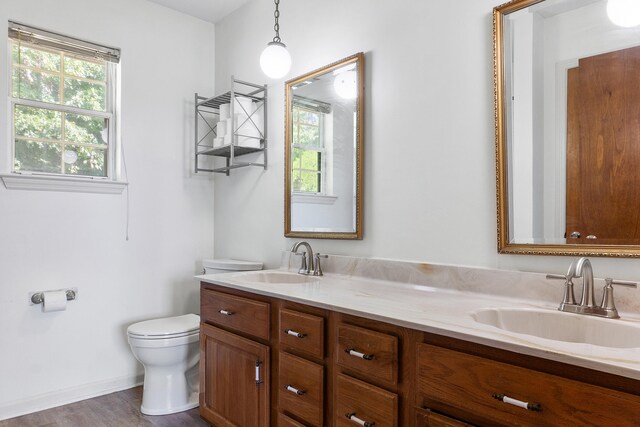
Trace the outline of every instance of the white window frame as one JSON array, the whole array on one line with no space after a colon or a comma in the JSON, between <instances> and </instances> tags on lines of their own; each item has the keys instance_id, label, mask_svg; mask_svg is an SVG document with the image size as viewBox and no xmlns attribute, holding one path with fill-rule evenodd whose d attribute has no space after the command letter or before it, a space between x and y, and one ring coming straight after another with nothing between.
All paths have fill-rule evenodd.
<instances>
[{"instance_id":1,"label":"white window frame","mask_svg":"<svg viewBox=\"0 0 640 427\"><path fill-rule=\"evenodd\" d=\"M12 50L16 40L9 38L6 43L7 53L7 88L8 92L7 125L7 153L11 163L8 167L8 173L1 173L0 177L7 189L41 190L120 194L128 184L120 179L120 163L121 159L119 114L120 104L120 96L119 63L105 62L107 67L105 112L83 109L59 104L13 97L12 82L13 66ZM43 108L64 113L79 114L108 120L108 138L106 152L106 177L99 177L58 173L53 173L22 171L15 171L15 130L14 123L16 106ZM25 42L29 46L39 50L56 52L67 51L60 49L53 49ZM72 52L68 52L69 56L78 57Z\"/></svg>"},{"instance_id":2,"label":"white window frame","mask_svg":"<svg viewBox=\"0 0 640 427\"><path fill-rule=\"evenodd\" d=\"M303 110L311 112L318 115L319 119L319 140L322 145L314 145L292 144L292 148L299 149L303 151L308 151L319 152L321 155L320 169L319 171L321 192L292 191L293 195L306 196L322 196L326 195L326 154L324 128L325 114L321 111L294 105L293 109ZM314 172L318 173L318 171L313 171L308 169L296 168L295 169L292 164L291 173L295 170L300 171ZM294 128L300 125L299 119L298 122L293 124Z\"/></svg>"}]
</instances>

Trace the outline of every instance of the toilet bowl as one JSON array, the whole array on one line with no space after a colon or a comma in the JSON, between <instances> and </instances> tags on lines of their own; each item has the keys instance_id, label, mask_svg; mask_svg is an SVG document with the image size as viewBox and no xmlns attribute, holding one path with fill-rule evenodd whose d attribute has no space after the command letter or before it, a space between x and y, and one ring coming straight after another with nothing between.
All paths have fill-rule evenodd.
<instances>
[{"instance_id":1,"label":"toilet bowl","mask_svg":"<svg viewBox=\"0 0 640 427\"><path fill-rule=\"evenodd\" d=\"M194 314L144 321L133 324L127 329L128 341L135 357L145 368L141 412L148 415L164 415L184 411L198 406L198 394L199 390L198 375L199 349L199 330L200 316Z\"/></svg>"},{"instance_id":2,"label":"toilet bowl","mask_svg":"<svg viewBox=\"0 0 640 427\"><path fill-rule=\"evenodd\" d=\"M144 385L141 412L148 415L164 415L183 411L199 406L199 392L198 370L199 354L199 331L200 317L194 313L181 316L156 319L139 322L131 325L127 328L128 341L135 357L144 367ZM213 274L262 269L262 263L227 259L214 259L212 260L203 260L203 274Z\"/></svg>"}]
</instances>

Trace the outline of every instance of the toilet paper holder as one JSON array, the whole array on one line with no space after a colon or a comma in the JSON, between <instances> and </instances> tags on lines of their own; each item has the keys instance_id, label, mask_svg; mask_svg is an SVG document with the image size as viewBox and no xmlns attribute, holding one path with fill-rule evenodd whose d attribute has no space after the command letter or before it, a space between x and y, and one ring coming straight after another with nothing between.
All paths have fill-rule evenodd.
<instances>
[{"instance_id":1,"label":"toilet paper holder","mask_svg":"<svg viewBox=\"0 0 640 427\"><path fill-rule=\"evenodd\" d=\"M44 290L39 292L33 292L29 293L30 305L35 305L44 303ZM72 288L68 289L59 289L65 291L67 301L71 301L76 299L77 295L77 288Z\"/></svg>"}]
</instances>

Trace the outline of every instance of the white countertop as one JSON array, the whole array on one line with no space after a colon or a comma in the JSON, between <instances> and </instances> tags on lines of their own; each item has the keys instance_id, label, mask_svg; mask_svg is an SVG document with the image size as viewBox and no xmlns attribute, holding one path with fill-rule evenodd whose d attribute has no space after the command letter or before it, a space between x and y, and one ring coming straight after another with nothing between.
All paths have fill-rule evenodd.
<instances>
[{"instance_id":1,"label":"white countertop","mask_svg":"<svg viewBox=\"0 0 640 427\"><path fill-rule=\"evenodd\" d=\"M305 304L321 308L381 321L413 329L446 336L506 350L583 367L640 380L640 348L612 348L580 343L562 342L511 332L476 322L471 315L474 311L485 308L534 308L556 310L557 304L541 300L528 300L503 296L382 280L377 280L350 275L326 274L315 283L293 284L250 282L242 278L249 273L227 273L195 276L201 281L235 289ZM606 320L640 325L640 316L625 314L623 320ZM281 272L286 270L270 270Z\"/></svg>"}]
</instances>

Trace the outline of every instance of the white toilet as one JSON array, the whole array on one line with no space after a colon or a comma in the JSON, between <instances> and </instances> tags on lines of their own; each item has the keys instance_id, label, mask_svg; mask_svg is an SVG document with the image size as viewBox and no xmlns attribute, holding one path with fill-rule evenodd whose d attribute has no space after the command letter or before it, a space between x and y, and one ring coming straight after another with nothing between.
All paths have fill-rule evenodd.
<instances>
[{"instance_id":1,"label":"white toilet","mask_svg":"<svg viewBox=\"0 0 640 427\"><path fill-rule=\"evenodd\" d=\"M130 325L127 330L128 341L135 357L145 368L144 385L141 412L148 415L163 415L184 411L198 406L199 392L198 372L199 352L199 335L200 317L194 313L181 316L155 319L140 322ZM205 274L239 271L262 270L262 263L226 259L224 260L204 260L203 265Z\"/></svg>"},{"instance_id":2,"label":"white toilet","mask_svg":"<svg viewBox=\"0 0 640 427\"><path fill-rule=\"evenodd\" d=\"M199 390L198 377L199 345L199 330L200 316L193 314L188 314L182 316L163 318L139 322L131 325L127 331L129 344L136 359L144 366L145 372L141 412L148 415L164 415L184 411L198 406L198 394Z\"/></svg>"}]
</instances>

